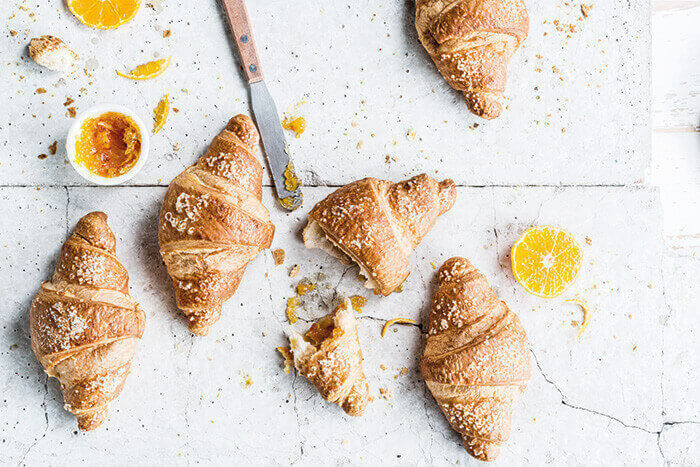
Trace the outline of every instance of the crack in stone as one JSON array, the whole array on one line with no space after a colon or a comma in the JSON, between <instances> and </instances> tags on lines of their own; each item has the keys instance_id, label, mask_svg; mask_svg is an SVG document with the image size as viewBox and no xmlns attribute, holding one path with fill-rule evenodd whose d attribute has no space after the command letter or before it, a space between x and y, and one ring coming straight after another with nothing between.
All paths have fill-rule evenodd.
<instances>
[{"instance_id":1,"label":"crack in stone","mask_svg":"<svg viewBox=\"0 0 700 467\"><path fill-rule=\"evenodd\" d=\"M69 188L67 187L68 186L64 187L66 194L66 203L65 214L66 232L66 236L70 235L69 214L69 206L71 201Z\"/></svg>"},{"instance_id":2,"label":"crack in stone","mask_svg":"<svg viewBox=\"0 0 700 467\"><path fill-rule=\"evenodd\" d=\"M665 328L666 320L671 317L673 310L668 301L664 270L663 257L660 270L661 282L661 291L663 299L663 302L667 310L667 314L664 318L664 323L660 326L661 348L661 373L660 386L662 409L662 419L666 416L665 399L665 390L664 386L665 374Z\"/></svg>"},{"instance_id":3,"label":"crack in stone","mask_svg":"<svg viewBox=\"0 0 700 467\"><path fill-rule=\"evenodd\" d=\"M500 252L499 235L497 227L496 205L495 194L495 190L491 189L491 200L493 216L493 230L495 247L496 261L497 264L500 265Z\"/></svg>"},{"instance_id":4,"label":"crack in stone","mask_svg":"<svg viewBox=\"0 0 700 467\"><path fill-rule=\"evenodd\" d=\"M353 265L349 265L351 266L347 266L341 276L333 290L334 291L332 301L331 299L331 304L337 300L339 294L338 293L338 289L340 285L349 271L355 266Z\"/></svg>"},{"instance_id":5,"label":"crack in stone","mask_svg":"<svg viewBox=\"0 0 700 467\"><path fill-rule=\"evenodd\" d=\"M427 386L425 384L423 390L424 396L424 400L423 404L426 417L427 423L431 430L431 433L437 433L444 438L447 442L453 442L444 432L444 430L438 429L433 425L431 418L431 412L428 407L430 400L434 400L434 399Z\"/></svg>"},{"instance_id":6,"label":"crack in stone","mask_svg":"<svg viewBox=\"0 0 700 467\"><path fill-rule=\"evenodd\" d=\"M357 317L358 320L362 320L366 319L385 323L390 320L388 319L375 317L368 315L362 315ZM422 323L401 323L400 324L417 328L422 332L420 333L424 335L427 333L423 330L423 326Z\"/></svg>"},{"instance_id":7,"label":"crack in stone","mask_svg":"<svg viewBox=\"0 0 700 467\"><path fill-rule=\"evenodd\" d=\"M680 424L687 424L700 425L700 422L692 421L673 421L669 422L664 422L660 431L656 432L657 436L657 446L665 464L669 466L669 462L663 450L661 443L661 437L663 432L667 426L672 426Z\"/></svg>"},{"instance_id":8,"label":"crack in stone","mask_svg":"<svg viewBox=\"0 0 700 467\"><path fill-rule=\"evenodd\" d=\"M294 376L292 382L293 408L295 415L297 427L297 431L299 436L299 446L300 452L298 457L289 464L293 465L301 460L304 454L304 445L306 440L303 438L302 433L300 422L300 417L297 405L297 390L296 383L298 376L298 372L294 369Z\"/></svg>"},{"instance_id":9,"label":"crack in stone","mask_svg":"<svg viewBox=\"0 0 700 467\"><path fill-rule=\"evenodd\" d=\"M554 387L561 397L561 403L565 406L576 410L580 410L607 418L620 424L627 428L636 429L649 434L660 434L663 429L656 431L651 430L635 425L631 425L612 415L601 412L581 406L574 405L566 401L566 397L558 386L550 379L547 376L544 372L533 350L530 351L541 374L547 383Z\"/></svg>"},{"instance_id":10,"label":"crack in stone","mask_svg":"<svg viewBox=\"0 0 700 467\"><path fill-rule=\"evenodd\" d=\"M24 454L18 463L18 465L23 465L26 458L33 449L47 436L49 428L49 422L47 404L47 399L49 391L48 388L48 382L49 376L45 375L44 389L45 393L42 405L44 411L45 423L45 428L43 434L34 441L25 452Z\"/></svg>"}]
</instances>

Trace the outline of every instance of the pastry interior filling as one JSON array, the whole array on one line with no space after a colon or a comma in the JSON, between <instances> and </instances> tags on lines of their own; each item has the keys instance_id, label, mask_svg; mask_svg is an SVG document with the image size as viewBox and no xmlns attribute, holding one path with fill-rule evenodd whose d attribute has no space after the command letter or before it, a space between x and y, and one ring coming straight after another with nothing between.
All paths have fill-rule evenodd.
<instances>
[{"instance_id":1,"label":"pastry interior filling","mask_svg":"<svg viewBox=\"0 0 700 467\"><path fill-rule=\"evenodd\" d=\"M323 317L314 323L303 336L290 328L288 332L290 340L290 345L294 359L295 366L299 369L299 365L306 361L321 348L322 344L327 340L341 337L349 327L347 309L348 311L349 300L347 300L339 306L335 313Z\"/></svg>"},{"instance_id":2,"label":"pastry interior filling","mask_svg":"<svg viewBox=\"0 0 700 467\"><path fill-rule=\"evenodd\" d=\"M356 263L360 269L360 274L365 280L364 286L369 289L379 289L379 284L372 277L371 273L359 262L350 255L329 236L328 236L320 225L315 220L310 220L303 233L303 237L306 248L318 248L322 250L346 264Z\"/></svg>"},{"instance_id":3,"label":"pastry interior filling","mask_svg":"<svg viewBox=\"0 0 700 467\"><path fill-rule=\"evenodd\" d=\"M134 120L123 114L116 112L108 112L96 117L87 119L82 125L79 137L76 142L76 152L75 161L93 174L107 178L113 178L124 174L133 168L139 158L141 150L141 135L138 127Z\"/></svg>"},{"instance_id":4,"label":"pastry interior filling","mask_svg":"<svg viewBox=\"0 0 700 467\"><path fill-rule=\"evenodd\" d=\"M313 324L304 336L304 340L317 348L327 339L340 337L343 333L342 329L336 325L335 319L331 314L322 318Z\"/></svg>"}]
</instances>

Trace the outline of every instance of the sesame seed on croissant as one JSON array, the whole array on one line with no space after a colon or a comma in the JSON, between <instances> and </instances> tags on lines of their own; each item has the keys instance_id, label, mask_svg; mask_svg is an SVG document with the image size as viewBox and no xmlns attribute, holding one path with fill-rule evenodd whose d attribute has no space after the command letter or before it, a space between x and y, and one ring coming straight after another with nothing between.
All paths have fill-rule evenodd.
<instances>
[{"instance_id":1,"label":"sesame seed on croissant","mask_svg":"<svg viewBox=\"0 0 700 467\"><path fill-rule=\"evenodd\" d=\"M453 89L463 92L467 107L475 114L488 120L498 117L502 111L501 98L505 90L507 78L507 68L511 57L527 36L529 27L527 10L522 0L416 0L416 27L420 40L444 78Z\"/></svg>"},{"instance_id":2,"label":"sesame seed on croissant","mask_svg":"<svg viewBox=\"0 0 700 467\"><path fill-rule=\"evenodd\" d=\"M438 182L424 173L408 180L397 183L371 178L367 178L353 182L340 188L315 205L309 215L309 222L303 233L306 248L320 248L347 263L353 261L359 265L361 274L367 279L366 286L386 296L397 290L410 273L409 256L434 225L438 217L453 207L456 197L455 183L451 180Z\"/></svg>"},{"instance_id":3,"label":"sesame seed on croissant","mask_svg":"<svg viewBox=\"0 0 700 467\"><path fill-rule=\"evenodd\" d=\"M55 271L51 279L43 284L31 303L30 314L30 328L32 349L48 375L59 380L65 403L64 407L78 418L79 429L87 431L97 428L105 420L109 405L120 393L130 369L130 364L144 329L145 315L129 295L127 272L115 254L115 237L106 222L107 216L101 212L92 212L80 219L73 233L63 245Z\"/></svg>"},{"instance_id":4,"label":"sesame seed on croissant","mask_svg":"<svg viewBox=\"0 0 700 467\"><path fill-rule=\"evenodd\" d=\"M323 398L329 402L336 403L350 416L361 416L369 402L369 387L362 366L363 359L359 341L355 316L348 300L334 311L315 322L303 336L292 329L288 331L295 367L300 374L305 377L316 387Z\"/></svg>"},{"instance_id":5,"label":"sesame seed on croissant","mask_svg":"<svg viewBox=\"0 0 700 467\"><path fill-rule=\"evenodd\" d=\"M500 445L509 438L511 415L515 401L525 388L530 376L529 348L526 334L518 318L495 294L482 274L465 258L452 258L444 263L438 273L438 289L431 301L427 342L420 364L422 375L428 387L451 426L462 435L465 449L478 460L491 461L499 455Z\"/></svg>"},{"instance_id":6,"label":"sesame seed on croissant","mask_svg":"<svg viewBox=\"0 0 700 467\"><path fill-rule=\"evenodd\" d=\"M247 266L261 251L270 247L275 231L268 211L262 203L262 167L255 156L259 135L252 120L243 114L231 118L225 129L216 136L204 155L193 165L180 174L170 183L161 208L158 234L160 250L175 289L178 308L186 315L189 329L195 334L206 335L210 326L220 319L223 303L236 292Z\"/></svg>"}]
</instances>

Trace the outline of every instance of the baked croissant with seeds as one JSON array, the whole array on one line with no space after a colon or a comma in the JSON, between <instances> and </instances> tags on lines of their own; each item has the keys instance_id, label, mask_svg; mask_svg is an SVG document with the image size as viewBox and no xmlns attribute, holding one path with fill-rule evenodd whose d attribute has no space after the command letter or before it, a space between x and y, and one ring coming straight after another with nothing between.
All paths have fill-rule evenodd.
<instances>
[{"instance_id":1,"label":"baked croissant with seeds","mask_svg":"<svg viewBox=\"0 0 700 467\"><path fill-rule=\"evenodd\" d=\"M481 273L465 258L452 258L444 263L438 272L438 289L433 297L430 310L427 342L420 364L422 375L435 399L452 427L461 434L466 450L474 457L483 461L493 461L499 454L499 446L509 438L511 415L516 398L523 392L530 377L530 366L527 336L518 318L495 294Z\"/></svg>"},{"instance_id":2,"label":"baked croissant with seeds","mask_svg":"<svg viewBox=\"0 0 700 467\"><path fill-rule=\"evenodd\" d=\"M410 273L409 256L433 226L437 218L453 206L456 196L455 183L451 180L438 182L423 173L406 181L397 183L371 178L367 178L353 182L337 190L313 207L309 215L309 222L302 235L306 248L320 248L346 263L354 262L359 265L361 274L367 279L365 286L386 296L397 290Z\"/></svg>"},{"instance_id":3,"label":"baked croissant with seeds","mask_svg":"<svg viewBox=\"0 0 700 467\"><path fill-rule=\"evenodd\" d=\"M76 416L80 430L92 430L101 425L106 417L109 405L120 393L130 369L130 364L144 329L145 315L128 294L128 273L115 255L115 238L106 221L108 216L101 212L92 212L80 219L73 233L63 245L55 271L50 281L43 284L31 303L30 314L30 328L32 349L48 375L59 380L65 403L65 408Z\"/></svg>"},{"instance_id":4,"label":"baked croissant with seeds","mask_svg":"<svg viewBox=\"0 0 700 467\"><path fill-rule=\"evenodd\" d=\"M224 130L216 136L204 155L193 165L180 174L170 183L162 205L159 221L159 242L161 254L174 285L178 308L186 315L189 328L195 334L206 335L210 326L220 318L223 303L233 295L238 287L247 266L261 251L270 247L274 234L269 212L262 204L262 181L263 169L255 156L260 137L251 119L243 114L231 118Z\"/></svg>"},{"instance_id":5,"label":"baked croissant with seeds","mask_svg":"<svg viewBox=\"0 0 700 467\"><path fill-rule=\"evenodd\" d=\"M292 329L288 331L295 369L315 386L325 400L339 405L349 416L361 416L369 401L369 387L362 366L363 359L358 336L356 318L347 299L335 311L315 322L303 336Z\"/></svg>"},{"instance_id":6,"label":"baked croissant with seeds","mask_svg":"<svg viewBox=\"0 0 700 467\"><path fill-rule=\"evenodd\" d=\"M478 116L489 120L498 117L502 110L501 98L506 87L508 63L511 57L527 36L529 27L527 10L522 0L416 0L416 27L420 41L426 49L442 75L451 87L463 93L468 108Z\"/></svg>"}]
</instances>

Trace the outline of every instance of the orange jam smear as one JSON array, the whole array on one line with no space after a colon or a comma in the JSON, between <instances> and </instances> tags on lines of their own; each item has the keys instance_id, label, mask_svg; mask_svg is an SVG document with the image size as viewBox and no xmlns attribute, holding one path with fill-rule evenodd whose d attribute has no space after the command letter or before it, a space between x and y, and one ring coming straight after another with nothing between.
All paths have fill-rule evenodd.
<instances>
[{"instance_id":1,"label":"orange jam smear","mask_svg":"<svg viewBox=\"0 0 700 467\"><path fill-rule=\"evenodd\" d=\"M290 118L292 117L285 117L282 122L282 125L284 129L295 132L298 139L306 128L306 121L304 117Z\"/></svg>"},{"instance_id":2,"label":"orange jam smear","mask_svg":"<svg viewBox=\"0 0 700 467\"><path fill-rule=\"evenodd\" d=\"M297 288L297 294L301 296L306 294L314 290L315 288L315 284L310 282L307 280L303 280L298 283Z\"/></svg>"},{"instance_id":3,"label":"orange jam smear","mask_svg":"<svg viewBox=\"0 0 700 467\"><path fill-rule=\"evenodd\" d=\"M366 298L362 296L355 295L350 298L350 301L353 309L358 313L362 313L363 309L363 307L367 304L367 300Z\"/></svg>"},{"instance_id":4,"label":"orange jam smear","mask_svg":"<svg viewBox=\"0 0 700 467\"><path fill-rule=\"evenodd\" d=\"M81 132L76 143L76 162L95 175L107 178L113 178L124 174L133 168L139 158L141 150L141 135L137 125L129 116L116 112L108 112L96 117L88 119L81 125Z\"/></svg>"}]
</instances>

